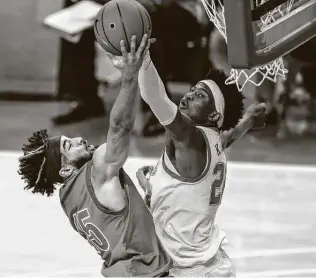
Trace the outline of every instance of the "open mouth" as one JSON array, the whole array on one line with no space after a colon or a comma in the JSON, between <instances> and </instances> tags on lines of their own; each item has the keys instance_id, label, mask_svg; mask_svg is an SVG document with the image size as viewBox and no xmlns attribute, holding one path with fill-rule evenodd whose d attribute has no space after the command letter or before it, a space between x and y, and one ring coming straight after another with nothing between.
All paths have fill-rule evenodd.
<instances>
[{"instance_id":1,"label":"open mouth","mask_svg":"<svg viewBox=\"0 0 316 278\"><path fill-rule=\"evenodd\" d=\"M180 101L180 108L184 108L184 109L188 107L188 103L187 100L183 99Z\"/></svg>"}]
</instances>

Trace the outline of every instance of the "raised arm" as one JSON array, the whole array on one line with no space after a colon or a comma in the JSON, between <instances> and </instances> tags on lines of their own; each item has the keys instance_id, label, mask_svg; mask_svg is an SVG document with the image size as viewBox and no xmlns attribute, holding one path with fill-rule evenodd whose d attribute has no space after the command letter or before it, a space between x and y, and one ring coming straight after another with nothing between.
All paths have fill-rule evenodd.
<instances>
[{"instance_id":1,"label":"raised arm","mask_svg":"<svg viewBox=\"0 0 316 278\"><path fill-rule=\"evenodd\" d=\"M141 97L150 107L152 111L160 122L171 136L175 143L183 143L185 144L194 137L194 134L199 134L199 133L191 119L180 112L175 104L168 98L163 82L162 82L158 73L148 54L145 59L139 74L139 84ZM200 139L203 140L202 134Z\"/></svg>"},{"instance_id":2,"label":"raised arm","mask_svg":"<svg viewBox=\"0 0 316 278\"><path fill-rule=\"evenodd\" d=\"M266 108L265 104L261 103L262 104L254 104L249 106L246 111L243 117L239 122L235 128L228 131L226 131L221 134L221 138L223 146L223 150L229 147L236 141L240 138L249 130L253 128L261 128L265 126L266 114Z\"/></svg>"},{"instance_id":3,"label":"raised arm","mask_svg":"<svg viewBox=\"0 0 316 278\"><path fill-rule=\"evenodd\" d=\"M121 45L122 57L115 57L110 54L108 54L114 66L122 72L122 80L120 92L111 111L110 116L109 130L107 137L107 143L99 147L93 155L93 171L94 181L100 185L118 175L120 169L125 162L128 156L130 139L135 119L137 98L139 89L138 84L138 74L143 60L144 54L149 50L150 42L145 34L139 47L136 52L136 37L133 35L131 42L131 52L127 53L124 41L121 41Z\"/></svg>"}]
</instances>

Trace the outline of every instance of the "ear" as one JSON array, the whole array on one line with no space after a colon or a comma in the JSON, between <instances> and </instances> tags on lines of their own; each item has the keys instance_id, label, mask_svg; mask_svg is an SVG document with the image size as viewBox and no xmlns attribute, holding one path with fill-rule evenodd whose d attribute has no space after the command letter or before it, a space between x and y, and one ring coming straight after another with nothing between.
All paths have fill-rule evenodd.
<instances>
[{"instance_id":1,"label":"ear","mask_svg":"<svg viewBox=\"0 0 316 278\"><path fill-rule=\"evenodd\" d=\"M65 166L59 171L59 175L64 179L66 179L70 177L74 172L75 171L75 167L69 166L71 165L67 165Z\"/></svg>"},{"instance_id":2,"label":"ear","mask_svg":"<svg viewBox=\"0 0 316 278\"><path fill-rule=\"evenodd\" d=\"M221 119L222 115L218 112L217 111L213 111L207 118L209 122L217 125L217 122Z\"/></svg>"}]
</instances>

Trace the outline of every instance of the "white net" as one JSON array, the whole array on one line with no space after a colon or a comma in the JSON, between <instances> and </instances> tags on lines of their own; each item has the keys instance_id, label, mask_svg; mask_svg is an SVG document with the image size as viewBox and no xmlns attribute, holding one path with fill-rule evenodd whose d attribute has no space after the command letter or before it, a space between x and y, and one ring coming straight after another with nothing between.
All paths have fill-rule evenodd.
<instances>
[{"instance_id":1,"label":"white net","mask_svg":"<svg viewBox=\"0 0 316 278\"><path fill-rule=\"evenodd\" d=\"M267 79L275 83L279 77L284 78L287 72L288 72L284 65L282 57L281 57L274 61L273 61L266 65L256 68L250 69L231 69L230 74L226 81L226 84L236 84L239 91L242 91L247 83L251 83L258 87ZM227 44L226 26L224 14L225 12L223 0L201 0L202 3L210 20L216 27L220 33L225 39ZM288 0L287 2L273 9L259 19L261 20L256 24L260 30L264 32L267 27L281 17L283 17L290 12L293 5L296 0ZM254 0L253 4L257 7L270 0Z\"/></svg>"},{"instance_id":2,"label":"white net","mask_svg":"<svg viewBox=\"0 0 316 278\"><path fill-rule=\"evenodd\" d=\"M261 17L262 29L262 31L271 24L276 21L276 19L280 17L280 16L283 17L290 12L292 8L295 1L296 0L288 0L288 1L281 5L268 12L268 13ZM255 0L255 6L257 7L269 1L270 0Z\"/></svg>"}]
</instances>

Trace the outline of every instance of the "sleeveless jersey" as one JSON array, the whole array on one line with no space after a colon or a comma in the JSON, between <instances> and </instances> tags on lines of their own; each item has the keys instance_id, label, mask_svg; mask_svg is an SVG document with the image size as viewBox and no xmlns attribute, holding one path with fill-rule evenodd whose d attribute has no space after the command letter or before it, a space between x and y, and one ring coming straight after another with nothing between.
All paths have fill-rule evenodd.
<instances>
[{"instance_id":1,"label":"sleeveless jersey","mask_svg":"<svg viewBox=\"0 0 316 278\"><path fill-rule=\"evenodd\" d=\"M185 178L181 177L172 164L165 150L150 178L150 182L152 186L151 209L156 229L156 233L162 242L166 250L174 261L174 267L171 275L181 275L181 269L192 270L195 275L203 275L208 268L214 262L214 258L221 244L225 237L225 234L218 225L214 223L215 217L220 204L224 189L226 173L226 158L222 148L222 143L218 132L212 129L203 127L198 127L201 131L206 142L207 148L207 162L204 170L200 177L196 178Z\"/></svg>"},{"instance_id":2,"label":"sleeveless jersey","mask_svg":"<svg viewBox=\"0 0 316 278\"><path fill-rule=\"evenodd\" d=\"M106 277L117 276L146 276L157 277L163 275L169 270L172 265L172 261L165 251L156 235L152 217L137 189L127 174L121 168L119 176L122 187L126 194L127 204L125 208L118 212L114 212L107 209L97 200L91 181L91 172L92 160L86 164L62 186L59 192L61 204L73 228L93 246L104 262L101 273Z\"/></svg>"}]
</instances>

